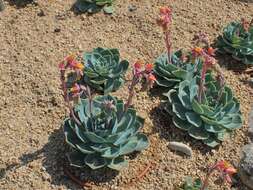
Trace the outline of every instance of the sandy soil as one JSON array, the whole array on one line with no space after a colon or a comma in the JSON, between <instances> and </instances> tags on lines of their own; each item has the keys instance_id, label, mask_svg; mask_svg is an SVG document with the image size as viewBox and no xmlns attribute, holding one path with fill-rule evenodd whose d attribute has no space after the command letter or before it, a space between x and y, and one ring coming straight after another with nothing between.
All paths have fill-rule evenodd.
<instances>
[{"instance_id":1,"label":"sandy soil","mask_svg":"<svg viewBox=\"0 0 253 190\"><path fill-rule=\"evenodd\" d=\"M102 13L91 16L74 14L70 9L75 0L38 0L38 4L29 4L25 7L18 8L5 2L7 5L5 11L0 12L0 142L0 189L12 190L21 189L76 189L80 188L64 174L63 167L66 163L64 153L66 149L63 139L61 125L62 121L67 114L59 88L59 75L57 66L63 57L72 52L84 52L98 46L119 48L123 58L128 59L131 63L140 58L151 63L164 49L161 31L156 25L155 20L158 8L163 5L171 5L174 10L174 24L173 29L174 47L191 48L190 42L194 33L202 30L207 32L213 41L225 24L243 17L250 18L253 14L253 3L235 0L117 0L115 6L115 14L111 16L106 16ZM135 102L137 110L146 120L144 131L150 136L151 146L146 151L131 158L130 166L118 175L111 173L97 172L90 175L90 171L86 170L75 172L83 178L93 181L93 189L151 189L175 189L187 175L204 177L206 167L219 159L225 159L236 165L239 159L240 147L248 142L246 135L249 109L253 101L253 89L245 81L250 77L245 74L224 70L227 81L240 101L245 121L243 128L237 131L232 138L216 149L210 150L205 146L173 127L168 117L162 115L159 107L160 99L156 97L151 97L144 93L139 94ZM167 144L170 140L183 142L192 146L194 152L191 160L168 149ZM130 183L132 178L136 177L150 162L152 166L150 172L140 181L134 181ZM124 98L126 94L126 86L116 93L120 97ZM213 182L210 189L226 189ZM136 6L137 10L130 12L128 8L130 6ZM246 190L248 188L241 186L234 189Z\"/></svg>"}]
</instances>

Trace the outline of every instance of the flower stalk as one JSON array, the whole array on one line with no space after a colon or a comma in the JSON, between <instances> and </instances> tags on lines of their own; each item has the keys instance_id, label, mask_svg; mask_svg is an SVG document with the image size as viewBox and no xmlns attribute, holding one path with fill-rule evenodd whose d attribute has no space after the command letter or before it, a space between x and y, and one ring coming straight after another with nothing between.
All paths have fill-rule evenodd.
<instances>
[{"instance_id":1,"label":"flower stalk","mask_svg":"<svg viewBox=\"0 0 253 190\"><path fill-rule=\"evenodd\" d=\"M84 65L78 62L77 62L74 55L70 55L65 58L59 65L60 72L61 88L63 92L63 96L69 110L70 114L74 121L79 127L83 125L82 124L78 117L74 114L74 109L71 103L71 100L75 100L80 101L80 96L83 94L88 98L89 102L89 111L92 119L92 98L91 91L88 85L86 86L80 85L76 83L74 83L73 87L68 90L66 83L66 79L65 74L66 76L66 70L69 69L73 70L76 74L76 79L78 80L83 74ZM93 128L95 131L94 127Z\"/></svg>"},{"instance_id":2,"label":"flower stalk","mask_svg":"<svg viewBox=\"0 0 253 190\"><path fill-rule=\"evenodd\" d=\"M168 63L170 64L172 63L171 60L172 47L171 34L171 30L169 26L172 24L172 12L171 8L167 7L161 7L160 10L160 16L157 20L157 24L162 27L164 35L165 42L166 46L168 59Z\"/></svg>"},{"instance_id":3,"label":"flower stalk","mask_svg":"<svg viewBox=\"0 0 253 190\"><path fill-rule=\"evenodd\" d=\"M146 67L143 67L143 65L142 61L138 60L134 65L132 72L133 77L129 86L128 87L128 92L129 92L127 100L124 106L124 111L127 111L130 106L131 106L133 98L135 94L135 86L143 79L147 80L146 81L145 87L151 88L156 80L155 76L152 74L153 70L153 64L149 63L144 66Z\"/></svg>"}]
</instances>

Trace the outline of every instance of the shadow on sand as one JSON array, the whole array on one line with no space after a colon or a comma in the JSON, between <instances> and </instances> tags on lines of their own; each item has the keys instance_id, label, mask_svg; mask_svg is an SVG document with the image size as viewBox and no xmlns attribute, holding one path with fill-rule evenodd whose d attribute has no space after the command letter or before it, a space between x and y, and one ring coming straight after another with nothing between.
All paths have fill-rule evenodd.
<instances>
[{"instance_id":1,"label":"shadow on sand","mask_svg":"<svg viewBox=\"0 0 253 190\"><path fill-rule=\"evenodd\" d=\"M66 175L66 169L70 173L77 179L81 182L85 183L86 182L97 185L97 184L111 181L111 180L117 176L118 172L105 168L98 170L94 171L88 168L79 169L70 167L66 158L66 154L69 150L68 146L64 143L64 136L61 128L56 130L50 135L48 139L48 143L43 146L43 148L32 153L24 154L20 157L19 156L20 163L7 166L7 167L0 169L0 179L4 178L9 171L13 171L20 167L27 165L32 162L38 159L42 159L42 165L45 170L51 177L50 184L59 186L63 185L67 187L66 188L75 190L79 189L83 189L78 185L71 180L69 175Z\"/></svg>"}]
</instances>

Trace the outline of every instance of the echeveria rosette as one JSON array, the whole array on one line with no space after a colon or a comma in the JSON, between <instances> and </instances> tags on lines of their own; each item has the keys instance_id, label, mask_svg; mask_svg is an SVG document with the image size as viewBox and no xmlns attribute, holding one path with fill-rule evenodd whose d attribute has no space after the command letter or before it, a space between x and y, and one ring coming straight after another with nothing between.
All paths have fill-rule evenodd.
<instances>
[{"instance_id":1,"label":"echeveria rosette","mask_svg":"<svg viewBox=\"0 0 253 190\"><path fill-rule=\"evenodd\" d=\"M137 116L136 112L133 108L129 108L125 113L123 101L117 99L111 96L97 96L92 102L91 108L89 105L89 101L86 99L81 99L81 103L75 106L75 112L82 124L82 126L77 126L72 119L68 118L64 121L64 131L66 142L71 146L73 151L68 156L71 166L81 167L88 166L92 169L97 169L107 167L116 170L120 170L126 166L127 166L127 162L124 158L124 156L135 151L140 151L148 147L149 143L148 138L143 134L139 132L143 125L144 121L141 117ZM104 102L110 102L111 112L104 108ZM92 110L92 114L90 114L90 109Z\"/></svg>"},{"instance_id":2,"label":"echeveria rosette","mask_svg":"<svg viewBox=\"0 0 253 190\"><path fill-rule=\"evenodd\" d=\"M112 5L114 0L77 0L76 4L75 5L77 9L81 12L96 13L103 9L104 12L108 14L112 14L114 10Z\"/></svg>"},{"instance_id":3,"label":"echeveria rosette","mask_svg":"<svg viewBox=\"0 0 253 190\"><path fill-rule=\"evenodd\" d=\"M199 77L195 77L191 80L185 80L180 83L178 89L172 89L165 95L168 97L168 101L165 107L166 111L173 116L173 122L175 126L183 130L187 131L190 136L198 140L202 140L205 144L211 147L217 146L220 142L225 140L226 137L230 135L232 131L241 127L242 123L242 118L239 104L236 98L234 97L230 88L226 86L222 89L218 82L212 78L210 73L206 75L205 91L202 98L202 103L198 102L199 81Z\"/></svg>"},{"instance_id":4,"label":"echeveria rosette","mask_svg":"<svg viewBox=\"0 0 253 190\"><path fill-rule=\"evenodd\" d=\"M88 52L84 54L84 62L85 64L84 75L83 79L85 83L87 83L90 87L103 92L106 94L118 90L124 83L124 76L128 68L129 64L129 62L125 60L120 60L120 54L118 50L116 49L111 49L97 48L92 51L93 52Z\"/></svg>"},{"instance_id":5,"label":"echeveria rosette","mask_svg":"<svg viewBox=\"0 0 253 190\"><path fill-rule=\"evenodd\" d=\"M236 22L232 22L224 29L223 34L223 35L218 37L217 43L216 45L220 53L226 53L231 54L233 58L237 60L242 62L247 65L253 65L253 25L250 26L248 31L245 30L242 24L243 23Z\"/></svg>"},{"instance_id":6,"label":"echeveria rosette","mask_svg":"<svg viewBox=\"0 0 253 190\"><path fill-rule=\"evenodd\" d=\"M193 63L184 61L182 57L182 50L181 50L174 52L171 57L171 62L173 63L168 63L168 58L167 53L162 54L155 62L155 66L154 71L155 74L157 79L156 81L157 85L166 88L167 90L178 86L181 81L192 78L194 76L199 73L199 66L201 66L201 59L196 58L194 62L196 63Z\"/></svg>"}]
</instances>

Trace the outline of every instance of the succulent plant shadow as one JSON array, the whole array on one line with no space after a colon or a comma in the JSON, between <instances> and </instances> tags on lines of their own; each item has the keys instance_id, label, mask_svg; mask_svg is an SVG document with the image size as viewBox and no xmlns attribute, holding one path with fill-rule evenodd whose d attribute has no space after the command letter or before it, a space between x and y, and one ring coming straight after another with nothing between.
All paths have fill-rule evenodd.
<instances>
[{"instance_id":1,"label":"succulent plant shadow","mask_svg":"<svg viewBox=\"0 0 253 190\"><path fill-rule=\"evenodd\" d=\"M253 87L253 78L246 80L239 80L244 84L250 86L252 89Z\"/></svg>"},{"instance_id":2,"label":"succulent plant shadow","mask_svg":"<svg viewBox=\"0 0 253 190\"><path fill-rule=\"evenodd\" d=\"M160 99L164 99L164 97L163 93L167 92L166 91L166 88L163 88L158 86L154 86L154 87L150 89L148 95L151 97L155 97Z\"/></svg>"},{"instance_id":3,"label":"succulent plant shadow","mask_svg":"<svg viewBox=\"0 0 253 190\"><path fill-rule=\"evenodd\" d=\"M14 171L19 168L23 166L28 166L30 163L39 159L42 159L42 164L44 172L47 172L50 176L50 183L53 185L63 185L70 189L83 189L77 185L73 182L71 180L64 172L64 169L68 171L80 181L95 183L94 184L107 182L111 180L117 176L118 172L105 168L98 170L94 171L88 168L78 169L70 167L68 162L66 158L66 152L68 152L68 146L65 146L63 130L61 128L56 130L50 135L48 139L48 143L46 144L40 149L32 153L23 154L23 155L19 157L19 163L15 164L12 164L0 169L0 179L1 179L7 176L9 172Z\"/></svg>"},{"instance_id":4,"label":"succulent plant shadow","mask_svg":"<svg viewBox=\"0 0 253 190\"><path fill-rule=\"evenodd\" d=\"M37 4L38 3L32 0L6 0L10 6L16 6L16 8L19 8L17 9L22 8L23 8L27 6L28 4L32 4L36 6Z\"/></svg>"},{"instance_id":5,"label":"succulent plant shadow","mask_svg":"<svg viewBox=\"0 0 253 190\"><path fill-rule=\"evenodd\" d=\"M217 61L218 59L218 65L219 63L220 67L224 68L225 67L226 69L240 73L244 72L249 66L244 64L240 64L240 61L237 61L229 57L231 56L227 55L218 54L216 57Z\"/></svg>"},{"instance_id":6,"label":"succulent plant shadow","mask_svg":"<svg viewBox=\"0 0 253 190\"><path fill-rule=\"evenodd\" d=\"M172 119L170 115L166 113L163 109L163 105L161 103L159 106L154 108L150 113L150 117L154 125L152 133L159 133L160 138L162 138L168 141L169 142L173 141L180 142L187 144L194 150L196 150L200 151L203 155L207 153L211 152L212 149L199 141L192 138L186 133L183 131L173 126Z\"/></svg>"},{"instance_id":7,"label":"succulent plant shadow","mask_svg":"<svg viewBox=\"0 0 253 190\"><path fill-rule=\"evenodd\" d=\"M78 189L77 185L71 181L70 176L66 176L65 169L79 180L83 182L90 182L95 184L100 183L107 182L111 180L117 176L118 172L116 172L107 168L103 168L99 170L95 171L87 167L80 169L75 168L69 166L69 163L66 157L66 153L69 152L69 147L65 144L64 140L64 136L62 127L51 134L49 138L49 142L44 146L43 150L43 154L45 158L43 162L43 166L51 177L51 183L55 185L63 185L70 189Z\"/></svg>"}]
</instances>

